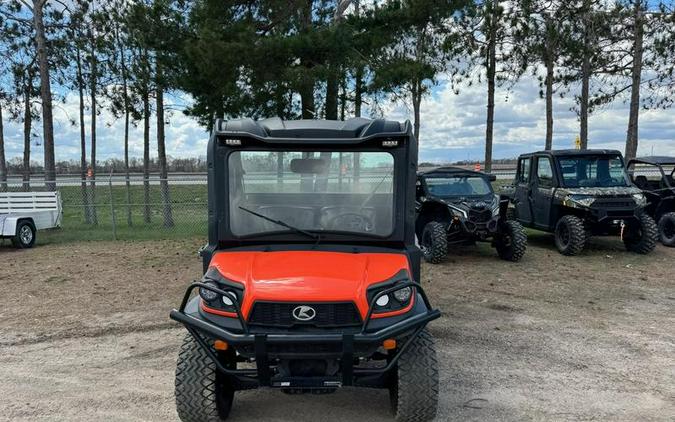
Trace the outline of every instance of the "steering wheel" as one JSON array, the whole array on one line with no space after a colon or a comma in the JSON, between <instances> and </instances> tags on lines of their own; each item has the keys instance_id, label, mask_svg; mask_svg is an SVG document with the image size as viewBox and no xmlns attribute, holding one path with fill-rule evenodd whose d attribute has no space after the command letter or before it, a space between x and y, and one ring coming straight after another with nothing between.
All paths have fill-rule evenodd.
<instances>
[{"instance_id":1,"label":"steering wheel","mask_svg":"<svg viewBox=\"0 0 675 422\"><path fill-rule=\"evenodd\" d=\"M346 213L338 214L327 222L328 229L337 229L349 231L356 231L371 232L374 227L373 221L368 217L358 213L350 212Z\"/></svg>"}]
</instances>

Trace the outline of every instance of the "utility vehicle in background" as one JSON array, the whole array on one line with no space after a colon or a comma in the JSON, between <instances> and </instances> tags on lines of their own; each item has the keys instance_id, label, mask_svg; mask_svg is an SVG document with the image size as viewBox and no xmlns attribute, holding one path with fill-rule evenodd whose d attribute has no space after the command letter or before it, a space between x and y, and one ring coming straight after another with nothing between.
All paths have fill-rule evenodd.
<instances>
[{"instance_id":1,"label":"utility vehicle in background","mask_svg":"<svg viewBox=\"0 0 675 422\"><path fill-rule=\"evenodd\" d=\"M416 190L416 234L425 260L431 263L439 263L446 257L448 250L482 241L488 241L495 247L500 258L511 261L519 261L524 255L527 245L527 236L521 223L506 218L508 198L502 200L493 190L491 182L496 180L496 176L455 167L439 167L418 172Z\"/></svg>"},{"instance_id":2,"label":"utility vehicle in background","mask_svg":"<svg viewBox=\"0 0 675 422\"><path fill-rule=\"evenodd\" d=\"M205 273L201 280L190 285L179 308L172 311L170 316L188 329L178 356L175 383L176 406L179 417L185 422L224 420L228 416L236 391L261 387L277 388L289 393L329 393L343 386L388 388L395 417L400 421L429 421L436 415L438 388L438 366L433 337L425 326L441 314L432 307L420 283L420 252L414 242L414 201L417 146L410 123L357 118L346 121L285 121L276 118L259 121L250 120L216 121L208 147L208 243L202 250Z\"/></svg>"},{"instance_id":3,"label":"utility vehicle in background","mask_svg":"<svg viewBox=\"0 0 675 422\"><path fill-rule=\"evenodd\" d=\"M620 151L611 150L555 150L524 154L519 157L514 185L505 189L504 193L511 197L513 217L527 227L554 233L556 247L563 255L576 255L583 250L588 238L595 235L611 235L620 237L629 251L644 254L651 252L656 244L657 226L645 209L647 202L642 192L630 183Z\"/></svg>"},{"instance_id":4,"label":"utility vehicle in background","mask_svg":"<svg viewBox=\"0 0 675 422\"><path fill-rule=\"evenodd\" d=\"M627 167L629 175L634 185L641 189L647 200L645 211L657 222L659 239L664 246L675 247L675 157L643 157L629 160Z\"/></svg>"}]
</instances>

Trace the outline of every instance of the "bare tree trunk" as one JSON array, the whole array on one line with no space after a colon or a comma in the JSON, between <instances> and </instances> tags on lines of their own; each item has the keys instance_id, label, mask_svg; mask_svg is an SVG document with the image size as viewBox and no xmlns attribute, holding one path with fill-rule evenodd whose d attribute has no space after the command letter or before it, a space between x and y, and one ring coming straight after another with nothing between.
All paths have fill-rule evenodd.
<instances>
[{"instance_id":1,"label":"bare tree trunk","mask_svg":"<svg viewBox=\"0 0 675 422\"><path fill-rule=\"evenodd\" d=\"M338 107L339 79L337 67L332 63L329 67L329 75L327 79L325 103L325 118L328 120L338 120Z\"/></svg>"},{"instance_id":2,"label":"bare tree trunk","mask_svg":"<svg viewBox=\"0 0 675 422\"><path fill-rule=\"evenodd\" d=\"M345 120L346 106L347 98L347 94L346 79L343 73L340 84L340 120L343 121Z\"/></svg>"},{"instance_id":3,"label":"bare tree trunk","mask_svg":"<svg viewBox=\"0 0 675 422\"><path fill-rule=\"evenodd\" d=\"M145 85L143 89L143 111L144 149L143 167L144 205L144 222L148 224L151 223L150 187L149 180L150 174L149 163L150 157L149 159L150 129L150 120L149 87L147 81L144 81Z\"/></svg>"},{"instance_id":4,"label":"bare tree trunk","mask_svg":"<svg viewBox=\"0 0 675 422\"><path fill-rule=\"evenodd\" d=\"M23 185L22 187L23 191L30 191L30 178L31 174L30 167L31 143L32 119L31 107L32 87L32 75L29 74L26 79L27 81L24 90L24 122L23 120L24 138L23 165Z\"/></svg>"},{"instance_id":5,"label":"bare tree trunk","mask_svg":"<svg viewBox=\"0 0 675 422\"><path fill-rule=\"evenodd\" d=\"M413 81L412 98L414 117L414 124L413 128L414 136L419 144L420 120L421 92L421 81Z\"/></svg>"},{"instance_id":6,"label":"bare tree trunk","mask_svg":"<svg viewBox=\"0 0 675 422\"><path fill-rule=\"evenodd\" d=\"M546 79L545 83L546 87L545 97L546 107L546 129L545 150L552 150L553 122L553 87L554 69L553 58L550 53L547 52L546 63Z\"/></svg>"},{"instance_id":7,"label":"bare tree trunk","mask_svg":"<svg viewBox=\"0 0 675 422\"><path fill-rule=\"evenodd\" d=\"M120 65L122 80L124 112L125 117L124 128L124 168L125 176L126 198L126 204L127 224L130 228L133 224L131 206L131 191L129 165L129 136L130 114L130 109L128 89L128 79L126 65L124 46L120 39L118 30L116 28L115 34L120 56Z\"/></svg>"},{"instance_id":8,"label":"bare tree trunk","mask_svg":"<svg viewBox=\"0 0 675 422\"><path fill-rule=\"evenodd\" d=\"M584 36L583 57L581 73L582 73L582 82L580 104L580 147L582 150L587 149L588 143L588 112L591 67L590 62L590 50L591 46L590 33L590 22L589 15L591 7L590 0L584 0Z\"/></svg>"},{"instance_id":9,"label":"bare tree trunk","mask_svg":"<svg viewBox=\"0 0 675 422\"><path fill-rule=\"evenodd\" d=\"M588 111L590 72L588 63L588 58L584 58L584 63L582 66L582 83L580 105L580 135L581 149L587 149L588 143Z\"/></svg>"},{"instance_id":10,"label":"bare tree trunk","mask_svg":"<svg viewBox=\"0 0 675 422\"><path fill-rule=\"evenodd\" d=\"M131 205L131 187L130 182L129 159L129 134L130 116L128 90L126 75L123 63L123 82L124 98L125 118L124 141L124 161L126 193L127 215L127 223L130 228L133 224Z\"/></svg>"},{"instance_id":11,"label":"bare tree trunk","mask_svg":"<svg viewBox=\"0 0 675 422\"><path fill-rule=\"evenodd\" d=\"M282 119L286 118L286 109L285 98L281 81L277 81L275 85L274 92L275 103L276 111L276 115Z\"/></svg>"},{"instance_id":12,"label":"bare tree trunk","mask_svg":"<svg viewBox=\"0 0 675 422\"><path fill-rule=\"evenodd\" d=\"M306 74L303 76L303 80L300 89L302 116L303 119L311 119L315 118L314 90L314 83L310 76Z\"/></svg>"},{"instance_id":13,"label":"bare tree trunk","mask_svg":"<svg viewBox=\"0 0 675 422\"><path fill-rule=\"evenodd\" d=\"M362 106L363 84L363 67L358 66L355 73L355 79L354 102L354 113L355 117L361 117L362 111Z\"/></svg>"},{"instance_id":14,"label":"bare tree trunk","mask_svg":"<svg viewBox=\"0 0 675 422\"><path fill-rule=\"evenodd\" d=\"M490 20L490 24L488 46L487 69L488 94L487 103L486 131L485 150L485 172L491 172L492 162L493 133L494 119L495 95L496 81L495 83L496 72L496 18L493 10Z\"/></svg>"},{"instance_id":15,"label":"bare tree trunk","mask_svg":"<svg viewBox=\"0 0 675 422\"><path fill-rule=\"evenodd\" d=\"M170 228L174 226L169 188L167 162L165 146L165 126L164 117L163 88L162 81L163 75L161 65L157 58L156 67L156 104L157 134L160 187L163 205L163 213L164 227Z\"/></svg>"},{"instance_id":16,"label":"bare tree trunk","mask_svg":"<svg viewBox=\"0 0 675 422\"><path fill-rule=\"evenodd\" d=\"M43 134L44 141L44 165L45 185L48 190L53 191L56 189L55 174L54 137L53 128L52 99L48 55L43 17L43 10L46 0L35 0L33 4L33 20L40 77L40 91L42 106Z\"/></svg>"},{"instance_id":17,"label":"bare tree trunk","mask_svg":"<svg viewBox=\"0 0 675 422\"><path fill-rule=\"evenodd\" d=\"M87 174L86 149L86 139L84 115L85 106L84 103L84 83L82 73L81 54L79 46L76 49L76 61L77 79L79 99L79 118L80 140L80 150L81 148L80 163L81 190L83 205L84 217L87 224L91 224L91 212L88 201L88 196L86 180Z\"/></svg>"},{"instance_id":18,"label":"bare tree trunk","mask_svg":"<svg viewBox=\"0 0 675 422\"><path fill-rule=\"evenodd\" d=\"M97 170L96 153L97 133L96 131L97 125L96 121L97 117L97 102L96 98L97 90L97 60L93 33L90 33L91 50L90 57L90 91L91 113L90 131L91 143L90 151L91 155L91 160L92 178L90 184L90 195L89 199L91 224L97 225L96 192L96 180Z\"/></svg>"},{"instance_id":19,"label":"bare tree trunk","mask_svg":"<svg viewBox=\"0 0 675 422\"><path fill-rule=\"evenodd\" d=\"M0 103L0 191L3 192L7 191L7 172L5 152L4 143L4 132L2 110L2 103Z\"/></svg>"},{"instance_id":20,"label":"bare tree trunk","mask_svg":"<svg viewBox=\"0 0 675 422\"><path fill-rule=\"evenodd\" d=\"M633 48L632 77L631 95L629 117L625 150L625 159L633 158L637 155L638 139L638 126L640 99L640 91L643 61L643 46L644 26L642 4L642 0L635 0L634 11L634 41Z\"/></svg>"},{"instance_id":21,"label":"bare tree trunk","mask_svg":"<svg viewBox=\"0 0 675 422\"><path fill-rule=\"evenodd\" d=\"M354 103L354 113L355 117L361 117L362 109L363 80L363 66L358 66L355 73L355 80ZM360 177L360 153L356 152L353 155L353 168L354 182L358 184Z\"/></svg>"},{"instance_id":22,"label":"bare tree trunk","mask_svg":"<svg viewBox=\"0 0 675 422\"><path fill-rule=\"evenodd\" d=\"M302 119L311 119L316 118L314 96L314 78L311 72L311 66L306 58L301 58L301 65L304 71L301 77L299 92L301 99ZM306 0L306 3L302 10L302 26L301 31L305 32L312 24L312 10L313 0Z\"/></svg>"}]
</instances>

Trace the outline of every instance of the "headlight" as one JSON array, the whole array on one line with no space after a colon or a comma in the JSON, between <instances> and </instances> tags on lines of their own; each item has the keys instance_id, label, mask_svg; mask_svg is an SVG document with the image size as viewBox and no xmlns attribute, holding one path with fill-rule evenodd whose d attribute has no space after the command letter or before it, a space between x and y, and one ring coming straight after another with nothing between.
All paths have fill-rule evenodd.
<instances>
[{"instance_id":1,"label":"headlight","mask_svg":"<svg viewBox=\"0 0 675 422\"><path fill-rule=\"evenodd\" d=\"M492 203L492 211L493 217L499 215L500 201L499 196L495 195L495 196Z\"/></svg>"},{"instance_id":2,"label":"headlight","mask_svg":"<svg viewBox=\"0 0 675 422\"><path fill-rule=\"evenodd\" d=\"M396 311L406 308L410 303L415 290L411 287L405 287L386 294L380 295L375 301L373 307L373 311L375 314ZM377 285L368 289L368 298L369 304L382 291L390 289L399 282L394 283L384 283L384 285ZM405 282L408 280L403 280L401 281Z\"/></svg>"},{"instance_id":3,"label":"headlight","mask_svg":"<svg viewBox=\"0 0 675 422\"><path fill-rule=\"evenodd\" d=\"M641 193L635 193L637 194L633 194L632 197L638 207L642 207L646 205L647 202L646 199L645 195Z\"/></svg>"},{"instance_id":4,"label":"headlight","mask_svg":"<svg viewBox=\"0 0 675 422\"><path fill-rule=\"evenodd\" d=\"M210 269L202 280L202 283L215 287L226 293L222 295L205 288L199 288L199 294L204 303L209 308L234 314L237 310L237 305L242 303L244 292L243 284L226 279L217 271Z\"/></svg>"},{"instance_id":5,"label":"headlight","mask_svg":"<svg viewBox=\"0 0 675 422\"><path fill-rule=\"evenodd\" d=\"M232 291L226 291L226 295L222 295L222 301L225 306L234 306L235 301L239 300L238 299L236 293Z\"/></svg>"},{"instance_id":6,"label":"headlight","mask_svg":"<svg viewBox=\"0 0 675 422\"><path fill-rule=\"evenodd\" d=\"M388 305L390 301L389 296L387 295L381 295L376 301L376 305L380 307L384 307Z\"/></svg>"},{"instance_id":7,"label":"headlight","mask_svg":"<svg viewBox=\"0 0 675 422\"><path fill-rule=\"evenodd\" d=\"M581 206L585 207L589 207L594 203L596 199L594 196L582 195L568 195L565 202L569 201L575 204L581 205Z\"/></svg>"},{"instance_id":8,"label":"headlight","mask_svg":"<svg viewBox=\"0 0 675 422\"><path fill-rule=\"evenodd\" d=\"M448 201L442 200L443 203L447 205L450 212L453 217L467 218L467 213L464 211L458 208L454 205Z\"/></svg>"},{"instance_id":9,"label":"headlight","mask_svg":"<svg viewBox=\"0 0 675 422\"><path fill-rule=\"evenodd\" d=\"M396 300L401 303L407 303L410 298L412 294L412 291L410 287L407 287L402 289L396 290L393 294Z\"/></svg>"},{"instance_id":10,"label":"headlight","mask_svg":"<svg viewBox=\"0 0 675 422\"><path fill-rule=\"evenodd\" d=\"M210 302L214 301L218 298L219 294L211 290L202 287L201 289L200 287L199 293L202 299L208 302ZM203 283L213 287L218 288L218 286L215 282L211 280L208 280Z\"/></svg>"}]
</instances>

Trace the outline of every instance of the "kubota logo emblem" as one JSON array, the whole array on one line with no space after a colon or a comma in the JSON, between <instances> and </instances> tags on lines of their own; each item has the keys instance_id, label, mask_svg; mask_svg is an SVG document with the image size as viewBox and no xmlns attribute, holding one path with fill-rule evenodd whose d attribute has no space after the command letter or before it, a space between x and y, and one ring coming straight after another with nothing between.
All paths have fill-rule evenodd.
<instances>
[{"instance_id":1,"label":"kubota logo emblem","mask_svg":"<svg viewBox=\"0 0 675 422\"><path fill-rule=\"evenodd\" d=\"M293 309L292 314L294 318L300 321L309 321L315 318L316 312L314 308L305 305L301 305Z\"/></svg>"}]
</instances>

